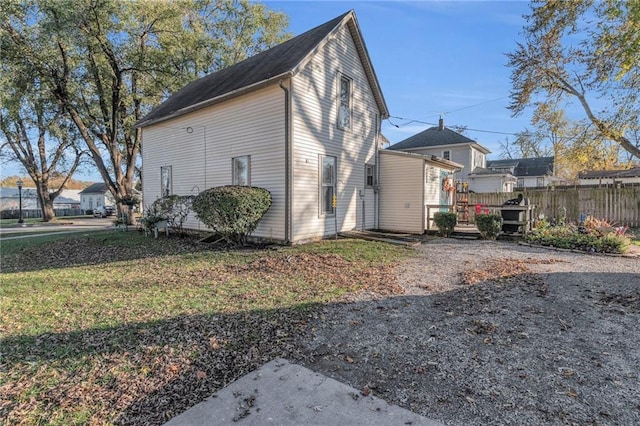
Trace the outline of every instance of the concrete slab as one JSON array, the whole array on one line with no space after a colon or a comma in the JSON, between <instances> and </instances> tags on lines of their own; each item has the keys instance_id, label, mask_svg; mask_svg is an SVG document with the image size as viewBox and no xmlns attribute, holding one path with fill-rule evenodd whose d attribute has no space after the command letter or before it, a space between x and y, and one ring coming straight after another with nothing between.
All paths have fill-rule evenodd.
<instances>
[{"instance_id":1,"label":"concrete slab","mask_svg":"<svg viewBox=\"0 0 640 426\"><path fill-rule=\"evenodd\" d=\"M365 425L369 426L414 425L435 426L443 424L419 415L397 406L391 405L378 397L362 395L359 390L283 359L275 359L255 371L244 376L218 392L218 394L204 401L166 423L167 426L202 425L280 425L285 426L292 425Z\"/></svg>"}]
</instances>

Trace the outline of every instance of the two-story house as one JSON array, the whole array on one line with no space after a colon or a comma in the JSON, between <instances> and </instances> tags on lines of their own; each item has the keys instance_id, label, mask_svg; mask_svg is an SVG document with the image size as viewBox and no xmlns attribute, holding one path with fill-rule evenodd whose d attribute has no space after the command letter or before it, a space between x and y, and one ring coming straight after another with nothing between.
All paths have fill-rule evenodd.
<instances>
[{"instance_id":1,"label":"two-story house","mask_svg":"<svg viewBox=\"0 0 640 426\"><path fill-rule=\"evenodd\" d=\"M173 194L193 195L212 187L231 184L259 186L269 190L272 196L272 205L252 235L258 238L293 243L330 236L337 232L359 229L380 229L380 193L393 187L392 182L380 182L381 122L389 113L354 12L351 11L255 56L190 83L169 98L136 124L142 131L142 168L143 198L147 205L160 197ZM416 223L412 229L420 233L425 227L424 211L426 162L432 169L455 170L455 163L426 156L403 159L406 163L421 164L416 170L415 202L394 199L403 209L391 209L393 215L411 214ZM197 229L199 222L192 214L184 226ZM391 222L406 225L406 220Z\"/></svg>"},{"instance_id":2,"label":"two-story house","mask_svg":"<svg viewBox=\"0 0 640 426\"><path fill-rule=\"evenodd\" d=\"M549 186L557 182L554 172L554 156L549 157L524 158L514 159L510 159L492 160L487 162L487 168L495 172L505 173L509 173L516 178L516 183L515 188L519 189L535 187L544 187Z\"/></svg>"},{"instance_id":3,"label":"two-story house","mask_svg":"<svg viewBox=\"0 0 640 426\"><path fill-rule=\"evenodd\" d=\"M431 127L419 133L388 147L389 150L401 151L425 155L433 155L463 165L462 169L456 172L456 180L467 183L469 190L476 192L510 192L515 182L514 178L507 173L496 172L487 168L487 162L486 157L490 152L486 147L460 133L445 127L443 118L439 118L439 126Z\"/></svg>"}]
</instances>

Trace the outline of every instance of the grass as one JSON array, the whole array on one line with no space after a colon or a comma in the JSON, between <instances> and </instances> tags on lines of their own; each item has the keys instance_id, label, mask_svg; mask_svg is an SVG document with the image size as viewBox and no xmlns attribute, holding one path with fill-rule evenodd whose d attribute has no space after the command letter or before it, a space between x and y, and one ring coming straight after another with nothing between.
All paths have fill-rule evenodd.
<instances>
[{"instance_id":1,"label":"grass","mask_svg":"<svg viewBox=\"0 0 640 426\"><path fill-rule=\"evenodd\" d=\"M412 253L407 249L382 243L353 240L328 241L296 247L217 251L187 240L146 238L137 233L98 232L84 235L57 235L2 242L0 308L3 356L0 371L0 416L9 424L162 423L174 414L271 358L294 352L293 338L304 330L305 319L318 304L336 302L348 295L364 291L393 292L393 264Z\"/></svg>"},{"instance_id":2,"label":"grass","mask_svg":"<svg viewBox=\"0 0 640 426\"><path fill-rule=\"evenodd\" d=\"M93 216L87 215L80 215L78 216L63 216L54 218L53 222L63 222L75 219L91 218ZM7 227L12 227L18 224L18 219L0 219L0 228ZM44 224L42 218L24 218L23 221L26 224Z\"/></svg>"}]
</instances>

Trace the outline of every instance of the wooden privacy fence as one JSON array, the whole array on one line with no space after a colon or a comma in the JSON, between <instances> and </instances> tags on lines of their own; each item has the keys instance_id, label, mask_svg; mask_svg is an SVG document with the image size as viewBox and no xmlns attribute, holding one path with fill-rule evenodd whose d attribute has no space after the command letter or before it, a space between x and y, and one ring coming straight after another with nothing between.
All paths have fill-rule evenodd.
<instances>
[{"instance_id":1,"label":"wooden privacy fence","mask_svg":"<svg viewBox=\"0 0 640 426\"><path fill-rule=\"evenodd\" d=\"M528 189L520 192L529 200L529 204L535 205L534 217L538 218L541 213L547 218L566 218L567 222L579 223L581 215L608 220L612 225L635 227L640 227L640 188L605 188L558 187L554 188ZM517 197L518 192L510 193L469 193L469 200L470 211L475 212L474 205L500 206L507 200Z\"/></svg>"}]
</instances>

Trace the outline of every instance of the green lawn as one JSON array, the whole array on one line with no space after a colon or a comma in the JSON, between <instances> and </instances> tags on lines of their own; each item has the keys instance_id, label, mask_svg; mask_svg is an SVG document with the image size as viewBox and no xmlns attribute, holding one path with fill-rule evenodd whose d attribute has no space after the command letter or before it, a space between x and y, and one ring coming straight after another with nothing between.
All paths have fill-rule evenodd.
<instances>
[{"instance_id":1,"label":"green lawn","mask_svg":"<svg viewBox=\"0 0 640 426\"><path fill-rule=\"evenodd\" d=\"M365 291L387 294L395 292L393 264L412 253L409 249L382 243L353 240L326 241L297 247L275 247L256 250L215 250L188 240L146 238L137 233L101 232L82 235L63 235L3 241L1 255L0 326L3 357L0 372L0 416L8 424L163 423L168 418L269 359L295 352L294 337L304 331L305 319L320 304L336 302L348 294Z\"/></svg>"},{"instance_id":2,"label":"green lawn","mask_svg":"<svg viewBox=\"0 0 640 426\"><path fill-rule=\"evenodd\" d=\"M57 217L53 220L59 222L64 222L69 220L81 218L89 218L92 216L86 215L81 215L79 216L67 216ZM18 219L0 219L0 228L11 226L14 226L18 224ZM25 218L23 220L25 224L43 224L42 218Z\"/></svg>"}]
</instances>

